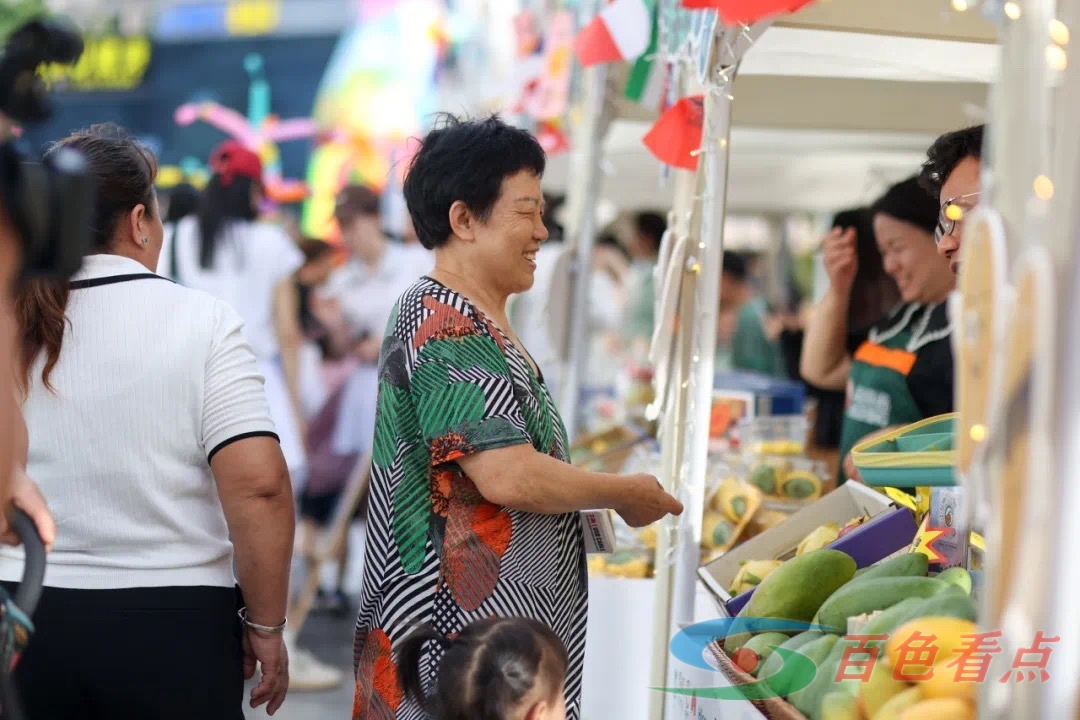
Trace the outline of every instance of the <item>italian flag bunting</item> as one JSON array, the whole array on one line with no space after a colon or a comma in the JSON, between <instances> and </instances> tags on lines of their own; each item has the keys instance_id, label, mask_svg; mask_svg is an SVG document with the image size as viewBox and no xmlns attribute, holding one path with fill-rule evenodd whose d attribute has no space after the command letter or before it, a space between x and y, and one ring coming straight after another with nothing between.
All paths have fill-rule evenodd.
<instances>
[{"instance_id":1,"label":"italian flag bunting","mask_svg":"<svg viewBox=\"0 0 1080 720\"><path fill-rule=\"evenodd\" d=\"M642 54L648 47L650 34L650 12L645 0L611 0L578 34L574 42L574 51L583 67L588 67L599 64L633 60Z\"/></svg>"},{"instance_id":2,"label":"italian flag bunting","mask_svg":"<svg viewBox=\"0 0 1080 720\"><path fill-rule=\"evenodd\" d=\"M633 64L624 91L624 96L630 101L659 110L662 106L667 84L667 64L663 59L657 57L659 46L659 8L655 0L651 0L651 29L649 45L645 51Z\"/></svg>"}]
</instances>

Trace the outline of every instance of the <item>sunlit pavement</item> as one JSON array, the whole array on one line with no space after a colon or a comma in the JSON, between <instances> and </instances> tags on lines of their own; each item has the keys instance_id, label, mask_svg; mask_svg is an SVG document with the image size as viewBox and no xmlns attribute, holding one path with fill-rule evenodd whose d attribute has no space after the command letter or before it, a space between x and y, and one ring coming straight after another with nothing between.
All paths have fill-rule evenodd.
<instances>
[{"instance_id":1,"label":"sunlit pavement","mask_svg":"<svg viewBox=\"0 0 1080 720\"><path fill-rule=\"evenodd\" d=\"M341 618L322 615L312 615L305 624L300 640L300 646L316 655L318 659L343 671L344 677L343 684L336 689L326 692L291 692L281 709L273 716L274 720L349 720L352 707L353 694L352 671L352 641L355 616L351 611L346 617ZM246 705L253 683L249 682L245 694L245 718L268 718L264 708L253 710Z\"/></svg>"}]
</instances>

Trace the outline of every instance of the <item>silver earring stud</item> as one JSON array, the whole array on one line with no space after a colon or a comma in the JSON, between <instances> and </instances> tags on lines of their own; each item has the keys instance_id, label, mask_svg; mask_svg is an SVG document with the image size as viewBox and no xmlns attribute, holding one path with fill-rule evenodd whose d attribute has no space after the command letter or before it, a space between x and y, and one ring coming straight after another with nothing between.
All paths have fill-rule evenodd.
<instances>
[{"instance_id":1,"label":"silver earring stud","mask_svg":"<svg viewBox=\"0 0 1080 720\"><path fill-rule=\"evenodd\" d=\"M144 237L141 238L141 242L144 246L148 244L148 238L144 236Z\"/></svg>"}]
</instances>

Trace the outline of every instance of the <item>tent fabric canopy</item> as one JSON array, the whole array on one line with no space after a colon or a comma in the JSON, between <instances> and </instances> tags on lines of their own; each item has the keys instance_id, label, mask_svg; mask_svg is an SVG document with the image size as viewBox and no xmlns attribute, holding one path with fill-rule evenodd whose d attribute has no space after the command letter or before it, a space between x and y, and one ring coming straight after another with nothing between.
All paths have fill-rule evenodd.
<instances>
[{"instance_id":1,"label":"tent fabric canopy","mask_svg":"<svg viewBox=\"0 0 1080 720\"><path fill-rule=\"evenodd\" d=\"M995 76L1000 59L996 25L975 11L957 13L943 0L819 0L794 14L777 19L746 55L734 86L730 211L829 212L846 205L865 201L887 184L914 172L929 143L941 132L984 121L989 84ZM640 141L658 116L656 112L620 97L615 100L616 116L605 142L604 198L622 209L664 206L671 200L671 188L661 183L661 167ZM560 190L560 158L555 158L548 176L553 190ZM627 73L626 65L611 67L612 74Z\"/></svg>"}]
</instances>

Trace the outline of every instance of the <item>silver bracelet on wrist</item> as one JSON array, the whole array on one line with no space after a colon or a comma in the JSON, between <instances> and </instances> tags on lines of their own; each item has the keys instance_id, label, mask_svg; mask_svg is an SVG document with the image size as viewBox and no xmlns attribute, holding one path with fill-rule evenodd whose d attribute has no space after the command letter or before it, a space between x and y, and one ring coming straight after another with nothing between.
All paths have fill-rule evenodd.
<instances>
[{"instance_id":1,"label":"silver bracelet on wrist","mask_svg":"<svg viewBox=\"0 0 1080 720\"><path fill-rule=\"evenodd\" d=\"M238 615L244 625L258 631L273 634L282 634L287 624L287 617L280 625L274 626L268 626L255 623L250 621L247 616L247 608L243 607L238 611Z\"/></svg>"}]
</instances>

